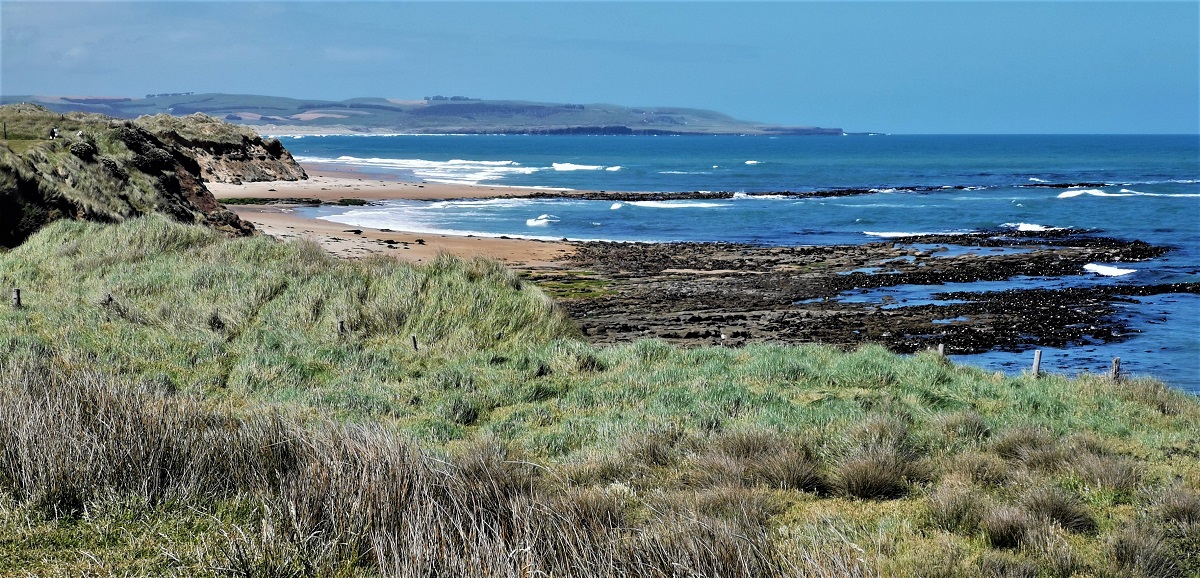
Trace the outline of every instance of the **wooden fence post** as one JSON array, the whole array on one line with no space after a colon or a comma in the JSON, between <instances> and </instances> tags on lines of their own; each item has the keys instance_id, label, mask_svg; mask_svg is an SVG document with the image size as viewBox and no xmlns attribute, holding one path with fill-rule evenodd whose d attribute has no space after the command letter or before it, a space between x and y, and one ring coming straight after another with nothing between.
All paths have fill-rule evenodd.
<instances>
[{"instance_id":1,"label":"wooden fence post","mask_svg":"<svg viewBox=\"0 0 1200 578\"><path fill-rule=\"evenodd\" d=\"M944 344L940 343L937 346L937 352L939 356L944 357L945 353Z\"/></svg>"},{"instance_id":2,"label":"wooden fence post","mask_svg":"<svg viewBox=\"0 0 1200 578\"><path fill-rule=\"evenodd\" d=\"M1120 357L1114 357L1112 363L1110 374L1110 379L1113 381L1118 381L1120 378Z\"/></svg>"},{"instance_id":3,"label":"wooden fence post","mask_svg":"<svg viewBox=\"0 0 1200 578\"><path fill-rule=\"evenodd\" d=\"M1040 366L1042 354L1042 350L1035 350L1034 355L1033 367L1032 369L1033 377L1036 378L1040 377Z\"/></svg>"},{"instance_id":4,"label":"wooden fence post","mask_svg":"<svg viewBox=\"0 0 1200 578\"><path fill-rule=\"evenodd\" d=\"M18 288L12 288L12 307L18 309L22 307L21 298L21 290Z\"/></svg>"},{"instance_id":5,"label":"wooden fence post","mask_svg":"<svg viewBox=\"0 0 1200 578\"><path fill-rule=\"evenodd\" d=\"M411 336L414 351L418 351L418 344L417 337L415 334Z\"/></svg>"},{"instance_id":6,"label":"wooden fence post","mask_svg":"<svg viewBox=\"0 0 1200 578\"><path fill-rule=\"evenodd\" d=\"M345 321L340 319L337 322L337 333L340 335L345 335L346 331Z\"/></svg>"}]
</instances>

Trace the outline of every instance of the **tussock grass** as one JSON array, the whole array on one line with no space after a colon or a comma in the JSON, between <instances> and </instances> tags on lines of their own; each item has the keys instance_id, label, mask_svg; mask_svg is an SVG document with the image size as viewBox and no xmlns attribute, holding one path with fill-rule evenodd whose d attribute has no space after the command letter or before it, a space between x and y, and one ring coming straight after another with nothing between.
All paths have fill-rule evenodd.
<instances>
[{"instance_id":1,"label":"tussock grass","mask_svg":"<svg viewBox=\"0 0 1200 578\"><path fill-rule=\"evenodd\" d=\"M1108 539L1108 545L1115 564L1114 568L1120 575L1141 578L1165 578L1185 575L1178 556L1166 538L1157 530L1139 526L1132 526L1120 530Z\"/></svg>"},{"instance_id":2,"label":"tussock grass","mask_svg":"<svg viewBox=\"0 0 1200 578\"><path fill-rule=\"evenodd\" d=\"M984 534L991 545L997 548L1015 548L1025 543L1033 523L1028 513L1023 509L1011 506L998 506L989 510L981 519L981 527Z\"/></svg>"},{"instance_id":3,"label":"tussock grass","mask_svg":"<svg viewBox=\"0 0 1200 578\"><path fill-rule=\"evenodd\" d=\"M545 294L493 262L442 257L420 268L381 259L335 261L314 245L257 238L227 240L205 229L148 217L110 226L59 221L0 257L0 286L21 286L27 307L0 309L0 520L72 544L115 543L104 562L71 567L119 573L122 555L185 574L323 575L792 576L1057 575L1119 575L1118 530L1132 526L1156 528L1176 567L1194 574L1200 534L1198 519L1200 403L1148 381L996 375L929 355L896 356L871 345L849 353L818 345L680 349L654 339L602 348L587 343ZM123 538L100 528L137 526L114 505L137 503L142 515L175 521L161 526L169 546L129 554L149 539L136 529Z\"/></svg>"},{"instance_id":4,"label":"tussock grass","mask_svg":"<svg viewBox=\"0 0 1200 578\"><path fill-rule=\"evenodd\" d=\"M1084 533L1094 533L1097 528L1096 520L1084 505L1079 502L1077 498L1058 488L1048 487L1036 489L1026 494L1022 501L1022 506L1033 518L1041 521L1054 523L1071 532Z\"/></svg>"}]
</instances>

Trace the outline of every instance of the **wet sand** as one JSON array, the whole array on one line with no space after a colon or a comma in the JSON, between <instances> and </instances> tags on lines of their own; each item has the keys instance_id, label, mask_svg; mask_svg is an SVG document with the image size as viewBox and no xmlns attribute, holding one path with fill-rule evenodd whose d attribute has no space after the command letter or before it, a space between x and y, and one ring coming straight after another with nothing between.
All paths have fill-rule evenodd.
<instances>
[{"instance_id":1,"label":"wet sand","mask_svg":"<svg viewBox=\"0 0 1200 578\"><path fill-rule=\"evenodd\" d=\"M483 256L499 260L512 267L522 269L539 269L555 266L574 252L574 245L568 243L518 239L441 235L362 228L301 216L295 209L309 204L287 203L289 199L310 199L334 203L342 199L381 200L442 200L460 198L486 198L529 195L546 189L535 189L410 182L381 179L377 176L346 171L314 170L306 166L310 179L303 181L280 181L237 184L207 183L208 189L220 200L240 198L275 199L281 201L275 204L226 205L233 211L264 233L282 239L306 239L317 243L338 257L356 258L374 254L381 254L413 262L425 262L442 252L464 257Z\"/></svg>"}]
</instances>

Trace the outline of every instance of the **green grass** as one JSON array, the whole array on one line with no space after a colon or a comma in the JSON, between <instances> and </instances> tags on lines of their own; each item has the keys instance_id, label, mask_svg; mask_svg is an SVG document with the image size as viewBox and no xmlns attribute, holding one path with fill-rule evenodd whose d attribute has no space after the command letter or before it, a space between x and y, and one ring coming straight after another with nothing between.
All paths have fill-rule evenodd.
<instances>
[{"instance_id":1,"label":"green grass","mask_svg":"<svg viewBox=\"0 0 1200 578\"><path fill-rule=\"evenodd\" d=\"M23 154L44 141L40 139L9 139L2 142L11 149L15 154Z\"/></svg>"},{"instance_id":2,"label":"green grass","mask_svg":"<svg viewBox=\"0 0 1200 578\"><path fill-rule=\"evenodd\" d=\"M584 271L569 271L550 274L532 274L527 276L528 280L534 283L549 295L557 299L592 299L606 295L611 294L610 281L596 277L592 273Z\"/></svg>"},{"instance_id":3,"label":"green grass","mask_svg":"<svg viewBox=\"0 0 1200 578\"><path fill-rule=\"evenodd\" d=\"M152 217L109 226L59 221L0 257L0 287L21 287L25 308L0 312L0 486L9 500L0 504L0 573L20 571L22 560L45 560L45 572L396 574L406 575L401 559L440 560L444 571L475 574L491 563L497 575L520 575L540 569L555 575L654 575L685 559L710 575L986 576L1032 568L1041 575L1120 576L1124 571L1200 573L1193 550L1200 532L1200 403L1147 378L1114 383L1101 376L1007 376L953 364L932 353L898 357L875 345L848 352L818 345L679 348L653 339L602 348L588 344L540 287L489 261L442 257L420 267L383 259L339 262L311 244L258 238L227 240L208 230ZM422 499L404 502L379 488L408 487ZM143 549L151 528L168 538L158 552ZM436 504L461 525L452 527L419 504ZM124 461L118 448L143 448L140 460ZM88 476L66 475L69 464L88 464ZM154 486L133 482L158 471ZM133 511L103 505L142 503ZM92 563L67 551L91 551Z\"/></svg>"}]
</instances>

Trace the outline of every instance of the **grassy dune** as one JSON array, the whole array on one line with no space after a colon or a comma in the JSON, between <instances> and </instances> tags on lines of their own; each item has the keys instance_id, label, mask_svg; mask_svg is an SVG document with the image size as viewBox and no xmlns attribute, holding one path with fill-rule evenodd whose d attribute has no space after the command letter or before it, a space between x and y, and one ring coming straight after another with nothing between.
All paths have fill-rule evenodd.
<instances>
[{"instance_id":1,"label":"grassy dune","mask_svg":"<svg viewBox=\"0 0 1200 578\"><path fill-rule=\"evenodd\" d=\"M542 291L493 262L444 257L422 267L387 260L337 261L310 244L229 238L155 217L110 226L58 221L0 258L0 287L21 287L25 308L0 310L0 574L23 574L511 576L1196 576L1200 568L1200 402L1148 378L1113 383L1101 376L1006 376L954 365L931 353L901 357L874 346L847 353L823 346L680 349L654 340L602 348L589 345Z\"/></svg>"}]
</instances>

